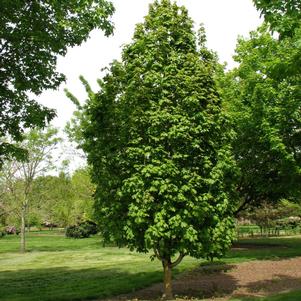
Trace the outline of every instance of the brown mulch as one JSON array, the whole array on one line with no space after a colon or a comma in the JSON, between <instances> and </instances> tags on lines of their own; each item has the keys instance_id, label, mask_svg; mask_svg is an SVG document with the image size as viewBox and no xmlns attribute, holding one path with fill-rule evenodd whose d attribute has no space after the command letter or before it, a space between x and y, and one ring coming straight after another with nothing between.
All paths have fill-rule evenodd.
<instances>
[{"instance_id":1,"label":"brown mulch","mask_svg":"<svg viewBox=\"0 0 301 301\"><path fill-rule=\"evenodd\" d=\"M235 296L264 296L297 289L301 289L301 257L276 261L268 260L254 261L230 265L216 265L204 266L189 272L179 275L173 282L173 287L174 293L178 300L191 299L200 299L220 301L225 301ZM162 293L162 284L156 284L131 294L123 295L110 300L110 301L125 300L159 300Z\"/></svg>"}]
</instances>

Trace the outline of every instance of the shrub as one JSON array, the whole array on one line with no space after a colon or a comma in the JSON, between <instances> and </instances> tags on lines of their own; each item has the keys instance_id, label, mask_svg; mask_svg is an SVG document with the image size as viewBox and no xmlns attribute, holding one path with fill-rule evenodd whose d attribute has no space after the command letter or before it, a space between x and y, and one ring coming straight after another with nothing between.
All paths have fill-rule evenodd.
<instances>
[{"instance_id":1,"label":"shrub","mask_svg":"<svg viewBox=\"0 0 301 301\"><path fill-rule=\"evenodd\" d=\"M80 223L80 226L86 229L86 230L89 234L90 235L94 235L98 233L98 231L97 224L92 221L87 221Z\"/></svg>"},{"instance_id":2,"label":"shrub","mask_svg":"<svg viewBox=\"0 0 301 301\"><path fill-rule=\"evenodd\" d=\"M0 226L0 238L6 235L5 228Z\"/></svg>"},{"instance_id":3,"label":"shrub","mask_svg":"<svg viewBox=\"0 0 301 301\"><path fill-rule=\"evenodd\" d=\"M299 226L300 226L301 221L300 217L289 217L281 219L280 219L276 221L276 225L280 228L291 228L293 229L298 227Z\"/></svg>"},{"instance_id":4,"label":"shrub","mask_svg":"<svg viewBox=\"0 0 301 301\"><path fill-rule=\"evenodd\" d=\"M94 222L90 221L86 221L76 225L72 225L67 227L66 230L66 237L75 238L85 238L89 237L89 236L97 233L97 226Z\"/></svg>"},{"instance_id":5,"label":"shrub","mask_svg":"<svg viewBox=\"0 0 301 301\"><path fill-rule=\"evenodd\" d=\"M15 235L20 233L19 229L18 229L14 226L6 226L4 230L6 234L11 235L15 234Z\"/></svg>"}]
</instances>

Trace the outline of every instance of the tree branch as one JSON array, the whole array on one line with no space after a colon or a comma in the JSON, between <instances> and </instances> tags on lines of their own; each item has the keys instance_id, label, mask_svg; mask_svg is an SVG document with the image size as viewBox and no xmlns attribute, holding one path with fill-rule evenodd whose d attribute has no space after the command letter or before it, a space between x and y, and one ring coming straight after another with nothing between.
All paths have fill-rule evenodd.
<instances>
[{"instance_id":1,"label":"tree branch","mask_svg":"<svg viewBox=\"0 0 301 301\"><path fill-rule=\"evenodd\" d=\"M177 266L183 259L187 254L188 253L180 253L180 254L176 261L172 262L171 264L171 268L173 268Z\"/></svg>"},{"instance_id":2,"label":"tree branch","mask_svg":"<svg viewBox=\"0 0 301 301\"><path fill-rule=\"evenodd\" d=\"M154 249L154 253L158 260L162 261L162 258L159 253L157 249L155 247Z\"/></svg>"}]
</instances>

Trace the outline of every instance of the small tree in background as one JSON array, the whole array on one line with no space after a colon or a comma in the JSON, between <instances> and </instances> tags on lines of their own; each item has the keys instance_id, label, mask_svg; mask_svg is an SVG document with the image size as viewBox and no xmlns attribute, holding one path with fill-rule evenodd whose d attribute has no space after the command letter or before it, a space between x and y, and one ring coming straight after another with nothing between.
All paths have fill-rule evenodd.
<instances>
[{"instance_id":1,"label":"small tree in background","mask_svg":"<svg viewBox=\"0 0 301 301\"><path fill-rule=\"evenodd\" d=\"M49 128L46 130L33 130L26 134L22 143L17 147L20 147L28 152L27 160L23 162L13 161L6 162L1 173L1 181L8 200L15 209L20 218L21 230L20 234L21 240L21 244L20 249L22 253L26 251L25 237L26 220L30 203L32 187L35 178L38 176L50 171L53 166L53 151L60 140L57 136L57 130L53 128Z\"/></svg>"}]
</instances>

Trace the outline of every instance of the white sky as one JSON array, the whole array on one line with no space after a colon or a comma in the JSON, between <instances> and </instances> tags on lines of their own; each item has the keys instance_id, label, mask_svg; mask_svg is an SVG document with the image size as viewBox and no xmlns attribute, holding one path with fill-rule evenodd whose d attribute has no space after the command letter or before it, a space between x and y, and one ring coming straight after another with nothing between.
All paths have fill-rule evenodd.
<instances>
[{"instance_id":1,"label":"white sky","mask_svg":"<svg viewBox=\"0 0 301 301\"><path fill-rule=\"evenodd\" d=\"M114 36L106 38L101 31L93 31L88 40L80 46L69 49L66 56L58 59L58 63L57 70L65 74L67 78L67 82L61 85L58 91L46 91L39 97L39 101L49 107L56 109L57 113L57 118L53 121L53 125L57 127L63 128L66 122L71 118L74 107L70 100L66 97L63 90L67 87L71 92L81 100L85 100L86 94L78 78L81 74L86 78L92 87L97 91L96 79L100 77L100 69L106 66L114 59L120 59L121 45L130 43L136 23L143 22L143 17L148 13L148 6L151 0L112 0L116 9L113 19L115 26ZM229 68L233 67L232 55L233 55L238 35L247 36L250 31L255 29L261 22L259 18L259 14L254 8L251 0L178 0L177 3L187 7L197 27L200 23L204 23L207 35L208 47L212 49L218 53L221 62L227 62Z\"/></svg>"}]
</instances>

